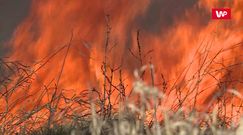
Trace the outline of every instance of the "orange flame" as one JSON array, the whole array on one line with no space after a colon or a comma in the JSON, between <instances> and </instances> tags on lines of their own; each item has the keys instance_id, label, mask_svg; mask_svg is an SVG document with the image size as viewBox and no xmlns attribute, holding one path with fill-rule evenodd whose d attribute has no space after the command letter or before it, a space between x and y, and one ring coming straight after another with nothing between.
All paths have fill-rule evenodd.
<instances>
[{"instance_id":1,"label":"orange flame","mask_svg":"<svg viewBox=\"0 0 243 135\"><path fill-rule=\"evenodd\" d=\"M110 0L106 1L88 0L55 0L43 1L33 0L30 14L18 27L11 41L12 46L11 59L17 59L34 66L32 70L37 72L33 75L34 79L29 88L20 90L13 94L11 102L14 103L19 99L21 95L26 95L26 99L22 100L21 105L25 103L26 109L30 109L39 102L38 96L42 95L41 91L46 87L56 87L69 90L65 92L68 96L77 95L84 90L93 87L97 89L102 89L104 77L101 70L105 55L105 44L107 39L109 39L109 44L107 54L107 60L108 66L114 68L122 66L124 82L131 88L131 85L134 80L132 76L133 71L138 68L143 64L150 62L155 66L155 85L159 87L163 80L161 76L162 72L167 82L168 87L165 92L170 100L165 100L162 104L174 109L180 106L180 102L178 96L185 100L181 106L190 107L195 107L199 109L206 108L203 105L213 104L220 91L225 90L234 89L242 93L242 60L242 44L237 44L242 41L242 31L238 30L243 25L242 12L243 1L224 2L207 0L190 2L180 2L183 7L179 7L176 2L161 2L158 0L151 1L147 0L120 0L114 1ZM232 11L232 20L226 21L218 21L210 20L210 13L211 9L218 6L231 7ZM141 50L138 49L136 31L140 29L139 42L140 40ZM119 73L114 73L114 84L119 84ZM236 98L228 101L240 104L240 100ZM44 104L50 97L46 96L40 101ZM150 81L149 74L145 72L145 80ZM139 61L139 50L142 54L143 62ZM107 33L107 24L111 29L111 34ZM106 14L110 14L110 21L107 20ZM229 98L230 93L224 95ZM1 105L1 110L5 107Z\"/></svg>"}]
</instances>

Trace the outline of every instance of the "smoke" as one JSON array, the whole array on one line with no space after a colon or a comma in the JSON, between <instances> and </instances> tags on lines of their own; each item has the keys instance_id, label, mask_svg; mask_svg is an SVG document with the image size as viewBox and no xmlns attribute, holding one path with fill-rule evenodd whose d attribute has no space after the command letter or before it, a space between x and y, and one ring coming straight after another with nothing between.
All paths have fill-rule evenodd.
<instances>
[{"instance_id":1,"label":"smoke","mask_svg":"<svg viewBox=\"0 0 243 135\"><path fill-rule=\"evenodd\" d=\"M139 22L141 28L145 30L147 32L158 34L161 34L161 30L165 31L166 33L166 30L174 25L176 21L179 21L179 18L184 18L186 10L188 10L197 4L197 0L187 0L189 1L173 0L169 1L163 0L152 0L148 6L146 12L140 16L138 16L138 24Z\"/></svg>"},{"instance_id":2,"label":"smoke","mask_svg":"<svg viewBox=\"0 0 243 135\"><path fill-rule=\"evenodd\" d=\"M22 1L16 0L10 0L12 1L6 0L1 0L0 3L0 57L4 57L6 53L7 52L11 49L6 43L11 37L11 36L19 23L26 17L29 11L30 2L32 1L28 0L24 0Z\"/></svg>"}]
</instances>

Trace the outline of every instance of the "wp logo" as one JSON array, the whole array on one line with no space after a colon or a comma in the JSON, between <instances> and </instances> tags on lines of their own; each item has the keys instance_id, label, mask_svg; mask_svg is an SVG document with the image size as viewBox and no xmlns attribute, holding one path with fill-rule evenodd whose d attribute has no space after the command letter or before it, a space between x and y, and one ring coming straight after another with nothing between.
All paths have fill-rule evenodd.
<instances>
[{"instance_id":1,"label":"wp logo","mask_svg":"<svg viewBox=\"0 0 243 135\"><path fill-rule=\"evenodd\" d=\"M212 19L231 19L231 9L229 8L213 8L212 11Z\"/></svg>"}]
</instances>

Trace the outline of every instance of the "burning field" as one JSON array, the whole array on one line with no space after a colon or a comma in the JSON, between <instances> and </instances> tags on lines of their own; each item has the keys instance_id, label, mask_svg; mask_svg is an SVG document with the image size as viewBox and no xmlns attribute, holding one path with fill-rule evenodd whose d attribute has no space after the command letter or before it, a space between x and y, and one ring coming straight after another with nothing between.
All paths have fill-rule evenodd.
<instances>
[{"instance_id":1,"label":"burning field","mask_svg":"<svg viewBox=\"0 0 243 135\"><path fill-rule=\"evenodd\" d=\"M0 44L0 104L0 134L62 134L61 132L74 135L83 134L90 134L94 135L105 134L126 135L151 134L158 135L162 134L171 135L177 134L184 135L212 135L231 134L242 135L243 131L239 125L243 109L243 39L243 0L130 0L32 0L28 2L30 6L27 14L17 25L9 38ZM226 8L232 14L223 14L228 12L222 12L222 16L226 15L226 19L219 19L220 12L216 11L216 20L212 15L215 8ZM0 17L0 33L4 30L1 26L5 20ZM4 0L0 4L4 4Z\"/></svg>"}]
</instances>

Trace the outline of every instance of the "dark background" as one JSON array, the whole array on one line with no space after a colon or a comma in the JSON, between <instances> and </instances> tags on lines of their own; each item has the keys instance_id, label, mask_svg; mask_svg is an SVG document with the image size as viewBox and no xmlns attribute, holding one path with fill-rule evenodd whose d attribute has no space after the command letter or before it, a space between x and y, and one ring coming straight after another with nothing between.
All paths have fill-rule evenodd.
<instances>
[{"instance_id":1,"label":"dark background","mask_svg":"<svg viewBox=\"0 0 243 135\"><path fill-rule=\"evenodd\" d=\"M6 42L7 41L11 38L13 33L17 26L28 14L28 12L30 8L31 0L0 0L0 57L2 57L5 53L7 51L7 47Z\"/></svg>"}]
</instances>

